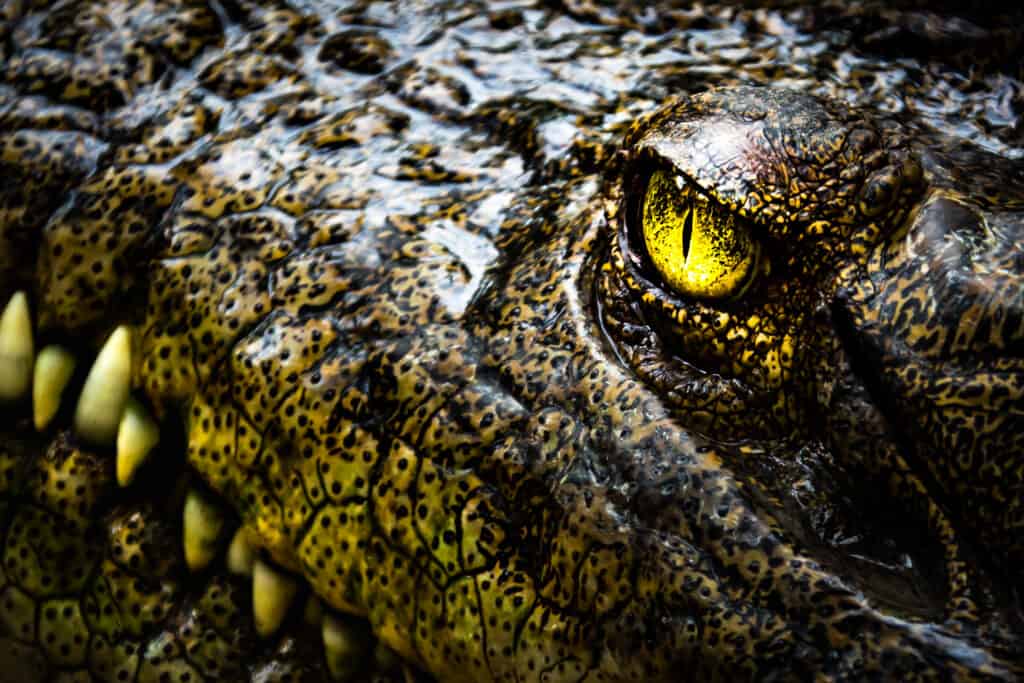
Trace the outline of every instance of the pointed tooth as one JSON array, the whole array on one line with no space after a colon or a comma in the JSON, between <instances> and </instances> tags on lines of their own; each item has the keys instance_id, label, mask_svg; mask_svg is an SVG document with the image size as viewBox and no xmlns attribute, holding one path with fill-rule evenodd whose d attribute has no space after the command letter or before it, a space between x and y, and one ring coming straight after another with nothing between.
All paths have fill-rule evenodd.
<instances>
[{"instance_id":1,"label":"pointed tooth","mask_svg":"<svg viewBox=\"0 0 1024 683\"><path fill-rule=\"evenodd\" d=\"M253 563L253 608L256 630L261 637L269 637L277 631L285 617L295 596L297 585L294 579L258 559Z\"/></svg>"},{"instance_id":2,"label":"pointed tooth","mask_svg":"<svg viewBox=\"0 0 1024 683\"><path fill-rule=\"evenodd\" d=\"M188 493L185 501L183 525L184 529L184 552L187 565L193 571L198 571L206 567L216 554L218 541L224 522L224 517L218 506L205 499L198 491L193 490Z\"/></svg>"},{"instance_id":3,"label":"pointed tooth","mask_svg":"<svg viewBox=\"0 0 1024 683\"><path fill-rule=\"evenodd\" d=\"M111 334L96 358L90 370L79 398L74 419L75 428L82 437L98 445L108 445L115 441L122 414L129 395L131 380L131 332L129 327L121 325Z\"/></svg>"},{"instance_id":4,"label":"pointed tooth","mask_svg":"<svg viewBox=\"0 0 1024 683\"><path fill-rule=\"evenodd\" d=\"M11 401L21 398L28 390L32 374L34 348L31 317L27 297L24 292L19 291L12 296L0 316L0 401Z\"/></svg>"},{"instance_id":5,"label":"pointed tooth","mask_svg":"<svg viewBox=\"0 0 1024 683\"><path fill-rule=\"evenodd\" d=\"M63 392L74 373L75 359L71 353L62 347L51 345L41 350L36 359L32 384L34 424L38 431L44 430L59 410Z\"/></svg>"},{"instance_id":6,"label":"pointed tooth","mask_svg":"<svg viewBox=\"0 0 1024 683\"><path fill-rule=\"evenodd\" d=\"M368 631L350 621L325 613L322 624L322 633L327 665L332 677L336 680L348 680L357 672L369 652L371 643Z\"/></svg>"},{"instance_id":7,"label":"pointed tooth","mask_svg":"<svg viewBox=\"0 0 1024 683\"><path fill-rule=\"evenodd\" d=\"M119 424L117 439L116 472L118 483L123 487L128 486L134 478L136 472L159 441L159 427L143 405L136 400L129 398Z\"/></svg>"},{"instance_id":8,"label":"pointed tooth","mask_svg":"<svg viewBox=\"0 0 1024 683\"><path fill-rule=\"evenodd\" d=\"M227 568L233 573L241 575L251 575L253 570L253 565L255 558L255 553L245 534L244 528L240 527L236 532L229 546L227 554Z\"/></svg>"}]
</instances>

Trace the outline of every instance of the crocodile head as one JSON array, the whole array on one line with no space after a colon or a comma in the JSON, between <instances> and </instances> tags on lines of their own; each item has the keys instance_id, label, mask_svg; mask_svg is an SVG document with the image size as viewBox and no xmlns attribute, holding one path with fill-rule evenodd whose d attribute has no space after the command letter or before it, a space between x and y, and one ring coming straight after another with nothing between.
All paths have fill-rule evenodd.
<instances>
[{"instance_id":1,"label":"crocodile head","mask_svg":"<svg viewBox=\"0 0 1024 683\"><path fill-rule=\"evenodd\" d=\"M1023 173L1018 161L876 109L778 87L720 87L631 110L591 101L588 109L474 92L428 60L436 38L365 29L381 19L368 9L357 18L233 4L225 17L204 4L149 3L135 13L115 4L73 18L62 8L13 18L0 155L6 172L0 242L27 255L0 260L0 390L12 420L0 428L4 534L0 610L3 663L30 680L270 680L353 676L377 641L376 669L395 668L392 655L445 681L930 678L1011 679L1021 674L1019 586L1024 465L1021 399ZM496 12L455 36L461 46L522 25L563 36L558 20ZM496 67L498 48L456 62L474 73ZM600 54L607 41L578 41L579 58ZM641 91L653 96L679 76L671 73ZM609 54L608 73L635 74Z\"/></svg>"}]
</instances>

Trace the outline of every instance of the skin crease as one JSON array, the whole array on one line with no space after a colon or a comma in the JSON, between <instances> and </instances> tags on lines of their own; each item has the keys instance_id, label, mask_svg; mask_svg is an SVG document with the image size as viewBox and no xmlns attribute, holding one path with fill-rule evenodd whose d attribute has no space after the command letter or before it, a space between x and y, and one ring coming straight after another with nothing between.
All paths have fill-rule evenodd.
<instances>
[{"instance_id":1,"label":"skin crease","mask_svg":"<svg viewBox=\"0 0 1024 683\"><path fill-rule=\"evenodd\" d=\"M1022 245L1024 195L1018 123L1020 76L1007 16L979 13L968 27L952 13L871 8L640 10L574 4L567 9L234 2L25 2L3 4L0 27L0 301L28 291L37 349L59 342L79 358L63 407L47 430L35 431L27 399L4 407L13 418L0 425L0 666L22 681L329 680L319 618L303 619L307 596L406 663L360 651L350 659L364 677L453 681L810 680L1014 680L1024 675L1020 596L1024 516ZM761 249L756 274L742 292L712 299L679 294L651 266L638 220L652 169L671 169L748 230ZM70 427L76 398L98 348L119 323L131 325L133 393L161 423L161 444L128 487L118 486L112 445L89 445ZM252 621L251 578L226 571L225 550L237 528L265 564L295 579L299 596L279 633L260 638ZM225 518L209 567L189 571L182 548L182 507L195 489Z\"/></svg>"}]
</instances>

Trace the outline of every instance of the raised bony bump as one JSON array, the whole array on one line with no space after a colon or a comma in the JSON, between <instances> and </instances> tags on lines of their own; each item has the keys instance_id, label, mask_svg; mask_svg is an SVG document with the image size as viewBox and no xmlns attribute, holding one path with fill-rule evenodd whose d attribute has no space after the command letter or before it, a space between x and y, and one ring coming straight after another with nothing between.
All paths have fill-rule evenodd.
<instances>
[{"instance_id":1,"label":"raised bony bump","mask_svg":"<svg viewBox=\"0 0 1024 683\"><path fill-rule=\"evenodd\" d=\"M290 608L298 587L296 581L289 576L275 569L261 559L255 559L253 566L253 612L256 630L261 637L269 637L277 631Z\"/></svg>"},{"instance_id":2,"label":"raised bony bump","mask_svg":"<svg viewBox=\"0 0 1024 683\"><path fill-rule=\"evenodd\" d=\"M120 421L117 436L116 476L120 486L128 486L134 478L136 472L159 441L159 427L143 405L134 399L129 398Z\"/></svg>"},{"instance_id":3,"label":"raised bony bump","mask_svg":"<svg viewBox=\"0 0 1024 683\"><path fill-rule=\"evenodd\" d=\"M31 381L34 356L34 349L31 317L27 297L24 292L18 291L11 297L0 316L0 401L13 401L19 399L27 392Z\"/></svg>"},{"instance_id":4,"label":"raised bony bump","mask_svg":"<svg viewBox=\"0 0 1024 683\"><path fill-rule=\"evenodd\" d=\"M130 327L123 325L115 329L99 352L87 377L77 404L73 425L80 436L97 445L112 445L116 438L124 409L129 397L132 365L131 350L132 343Z\"/></svg>"},{"instance_id":5,"label":"raised bony bump","mask_svg":"<svg viewBox=\"0 0 1024 683\"><path fill-rule=\"evenodd\" d=\"M39 432L46 428L59 410L63 393L74 372L76 362L73 353L59 346L51 345L40 350L35 362L32 384L34 426Z\"/></svg>"}]
</instances>

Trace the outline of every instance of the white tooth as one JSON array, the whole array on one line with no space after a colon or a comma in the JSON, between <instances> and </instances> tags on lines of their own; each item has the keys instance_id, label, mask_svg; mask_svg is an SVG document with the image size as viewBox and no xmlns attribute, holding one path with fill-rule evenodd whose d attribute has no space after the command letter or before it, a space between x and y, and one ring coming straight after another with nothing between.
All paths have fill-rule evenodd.
<instances>
[{"instance_id":1,"label":"white tooth","mask_svg":"<svg viewBox=\"0 0 1024 683\"><path fill-rule=\"evenodd\" d=\"M11 401L21 398L28 390L32 374L34 346L33 342L32 325L27 296L19 291L13 295L0 316L0 401Z\"/></svg>"},{"instance_id":2,"label":"white tooth","mask_svg":"<svg viewBox=\"0 0 1024 683\"><path fill-rule=\"evenodd\" d=\"M241 526L236 532L229 546L227 553L227 568L233 573L241 575L251 575L252 573L255 556L254 550L246 538L244 529Z\"/></svg>"},{"instance_id":3,"label":"white tooth","mask_svg":"<svg viewBox=\"0 0 1024 683\"><path fill-rule=\"evenodd\" d=\"M33 378L33 401L34 423L37 430L41 431L46 428L59 409L63 392L74 373L75 357L68 351L58 346L48 346L41 350L36 359Z\"/></svg>"},{"instance_id":4,"label":"white tooth","mask_svg":"<svg viewBox=\"0 0 1024 683\"><path fill-rule=\"evenodd\" d=\"M75 428L82 437L98 445L109 445L115 441L122 414L129 396L131 381L131 332L129 326L120 326L112 333L99 353L90 370L79 398L74 419Z\"/></svg>"},{"instance_id":5,"label":"white tooth","mask_svg":"<svg viewBox=\"0 0 1024 683\"><path fill-rule=\"evenodd\" d=\"M136 472L159 441L159 427L142 404L134 399L129 399L126 405L118 428L117 439L116 472L118 483L123 487L128 486L134 478Z\"/></svg>"},{"instance_id":6,"label":"white tooth","mask_svg":"<svg viewBox=\"0 0 1024 683\"><path fill-rule=\"evenodd\" d=\"M277 631L285 617L295 596L297 585L292 578L274 569L257 558L253 565L253 609L255 625L258 634L263 637L269 637Z\"/></svg>"},{"instance_id":7,"label":"white tooth","mask_svg":"<svg viewBox=\"0 0 1024 683\"><path fill-rule=\"evenodd\" d=\"M367 630L356 625L349 621L338 618L330 614L325 614L323 618L322 631L327 665L333 679L342 681L350 679L360 667L370 648L370 638Z\"/></svg>"},{"instance_id":8,"label":"white tooth","mask_svg":"<svg viewBox=\"0 0 1024 683\"><path fill-rule=\"evenodd\" d=\"M187 565L194 572L206 567L216 554L218 541L224 522L224 518L219 507L205 499L197 491L193 490L188 493L185 501L183 525L184 529L184 552Z\"/></svg>"}]
</instances>

